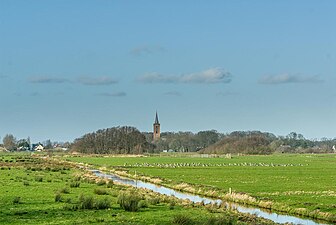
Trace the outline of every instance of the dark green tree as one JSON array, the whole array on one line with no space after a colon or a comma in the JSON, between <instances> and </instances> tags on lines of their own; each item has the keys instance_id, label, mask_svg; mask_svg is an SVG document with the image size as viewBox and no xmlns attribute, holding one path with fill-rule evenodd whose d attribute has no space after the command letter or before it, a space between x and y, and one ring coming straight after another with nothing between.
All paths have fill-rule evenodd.
<instances>
[{"instance_id":1,"label":"dark green tree","mask_svg":"<svg viewBox=\"0 0 336 225\"><path fill-rule=\"evenodd\" d=\"M133 127L125 126L121 127L115 127L104 129L99 130L95 132L86 134L80 138L76 139L71 147L71 150L85 153L104 154L139 154L147 152L152 152L153 147L154 146L147 141L145 136L140 131Z\"/></svg>"},{"instance_id":2,"label":"dark green tree","mask_svg":"<svg viewBox=\"0 0 336 225\"><path fill-rule=\"evenodd\" d=\"M17 148L20 150L27 151L25 150L30 150L30 144L29 139L20 139L17 143Z\"/></svg>"}]
</instances>

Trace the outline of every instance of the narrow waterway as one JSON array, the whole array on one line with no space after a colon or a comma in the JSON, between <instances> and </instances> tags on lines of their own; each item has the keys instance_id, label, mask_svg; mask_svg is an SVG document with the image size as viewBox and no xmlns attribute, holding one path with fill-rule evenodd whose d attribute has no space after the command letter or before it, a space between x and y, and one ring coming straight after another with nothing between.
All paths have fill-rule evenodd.
<instances>
[{"instance_id":1,"label":"narrow waterway","mask_svg":"<svg viewBox=\"0 0 336 225\"><path fill-rule=\"evenodd\" d=\"M106 174L101 172L97 170L91 170L97 176L107 178L119 183L120 183L136 187L137 188L145 188L161 194L172 195L180 199L188 199L193 202L197 203L202 202L205 204L211 204L215 203L218 204L222 204L223 201L219 199L212 199L192 194L182 192L162 186L137 180L121 177L117 175L113 174ZM235 209L240 212L243 213L255 214L259 217L262 217L273 221L277 223L292 223L298 225L320 225L324 223L319 223L312 220L300 218L299 217L284 215L273 213L268 212L262 209L244 206L236 203L225 202L226 206L230 208Z\"/></svg>"}]
</instances>

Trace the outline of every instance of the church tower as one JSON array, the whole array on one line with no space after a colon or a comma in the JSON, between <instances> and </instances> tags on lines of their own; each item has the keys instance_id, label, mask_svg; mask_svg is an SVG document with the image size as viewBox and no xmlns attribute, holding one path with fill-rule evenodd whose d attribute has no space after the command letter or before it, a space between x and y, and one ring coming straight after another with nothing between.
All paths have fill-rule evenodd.
<instances>
[{"instance_id":1,"label":"church tower","mask_svg":"<svg viewBox=\"0 0 336 225\"><path fill-rule=\"evenodd\" d=\"M153 141L157 141L156 140L160 139L160 124L158 119L158 115L156 111L155 121L153 125Z\"/></svg>"}]
</instances>

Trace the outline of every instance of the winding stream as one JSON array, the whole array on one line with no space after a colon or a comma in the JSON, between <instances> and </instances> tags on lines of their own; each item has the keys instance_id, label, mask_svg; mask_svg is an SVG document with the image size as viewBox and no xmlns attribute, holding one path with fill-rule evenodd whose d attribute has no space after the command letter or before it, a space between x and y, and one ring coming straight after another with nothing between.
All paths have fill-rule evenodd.
<instances>
[{"instance_id":1,"label":"winding stream","mask_svg":"<svg viewBox=\"0 0 336 225\"><path fill-rule=\"evenodd\" d=\"M91 170L96 176L110 179L116 182L136 187L137 188L145 188L161 194L172 195L180 199L188 199L193 202L197 203L200 202L204 202L204 204L210 204L214 203L221 204L223 200L217 199L212 199L192 194L180 192L166 187L157 185L150 183L145 182L122 177L114 174L105 174L98 170ZM262 217L273 221L277 223L292 223L298 225L320 225L323 223L319 223L312 220L300 218L299 217L284 215L273 213L268 212L262 209L243 206L239 204L235 203L230 203L226 202L227 207L235 209L239 212L244 213L254 214L258 216L258 217Z\"/></svg>"}]
</instances>

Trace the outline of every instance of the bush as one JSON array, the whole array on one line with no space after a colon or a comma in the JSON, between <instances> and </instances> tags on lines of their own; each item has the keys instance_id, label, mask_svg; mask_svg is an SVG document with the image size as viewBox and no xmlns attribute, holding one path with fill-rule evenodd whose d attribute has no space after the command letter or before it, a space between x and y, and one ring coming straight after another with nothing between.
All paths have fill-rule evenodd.
<instances>
[{"instance_id":1,"label":"bush","mask_svg":"<svg viewBox=\"0 0 336 225\"><path fill-rule=\"evenodd\" d=\"M61 189L60 188L59 193L69 194L70 192L68 188L66 187L65 187Z\"/></svg>"},{"instance_id":2,"label":"bush","mask_svg":"<svg viewBox=\"0 0 336 225\"><path fill-rule=\"evenodd\" d=\"M99 180L97 183L98 186L102 186L106 184L106 181L104 180Z\"/></svg>"},{"instance_id":3,"label":"bush","mask_svg":"<svg viewBox=\"0 0 336 225\"><path fill-rule=\"evenodd\" d=\"M102 199L95 199L94 204L95 208L98 209L107 209L111 207L111 202L109 198L106 197Z\"/></svg>"},{"instance_id":4,"label":"bush","mask_svg":"<svg viewBox=\"0 0 336 225\"><path fill-rule=\"evenodd\" d=\"M36 178L35 176L35 181L39 182L43 182L43 177L37 176Z\"/></svg>"},{"instance_id":5,"label":"bush","mask_svg":"<svg viewBox=\"0 0 336 225\"><path fill-rule=\"evenodd\" d=\"M27 181L23 181L23 185L25 186L29 186L31 184Z\"/></svg>"},{"instance_id":6,"label":"bush","mask_svg":"<svg viewBox=\"0 0 336 225\"><path fill-rule=\"evenodd\" d=\"M117 203L126 211L136 212L139 209L138 204L141 199L139 196L134 193L128 192L121 192L118 197Z\"/></svg>"},{"instance_id":7,"label":"bush","mask_svg":"<svg viewBox=\"0 0 336 225\"><path fill-rule=\"evenodd\" d=\"M78 210L78 205L68 204L67 204L63 206L64 211L65 210L74 211Z\"/></svg>"},{"instance_id":8,"label":"bush","mask_svg":"<svg viewBox=\"0 0 336 225\"><path fill-rule=\"evenodd\" d=\"M105 189L100 188L96 188L95 190L94 188L94 193L98 195L108 195L108 191Z\"/></svg>"},{"instance_id":9,"label":"bush","mask_svg":"<svg viewBox=\"0 0 336 225\"><path fill-rule=\"evenodd\" d=\"M140 200L138 203L138 207L141 208L148 208L148 202L145 200Z\"/></svg>"},{"instance_id":10,"label":"bush","mask_svg":"<svg viewBox=\"0 0 336 225\"><path fill-rule=\"evenodd\" d=\"M149 198L148 201L151 205L156 205L160 203L160 198L158 197L151 197L153 198Z\"/></svg>"},{"instance_id":11,"label":"bush","mask_svg":"<svg viewBox=\"0 0 336 225\"><path fill-rule=\"evenodd\" d=\"M114 185L112 180L109 180L107 183L107 188L113 188L113 184Z\"/></svg>"},{"instance_id":12,"label":"bush","mask_svg":"<svg viewBox=\"0 0 336 225\"><path fill-rule=\"evenodd\" d=\"M95 184L96 182L96 181L92 179L86 178L84 181L87 183L91 184Z\"/></svg>"},{"instance_id":13,"label":"bush","mask_svg":"<svg viewBox=\"0 0 336 225\"><path fill-rule=\"evenodd\" d=\"M82 194L81 194L79 198L79 201L78 206L72 207L72 209L107 209L111 207L111 203L110 199L106 197L102 199L97 199L92 196L86 196Z\"/></svg>"},{"instance_id":14,"label":"bush","mask_svg":"<svg viewBox=\"0 0 336 225\"><path fill-rule=\"evenodd\" d=\"M172 223L172 224L183 225L193 225L194 223L194 221L189 217L185 215L181 214L174 216Z\"/></svg>"},{"instance_id":15,"label":"bush","mask_svg":"<svg viewBox=\"0 0 336 225\"><path fill-rule=\"evenodd\" d=\"M55 202L62 202L62 198L61 193L56 193L55 196Z\"/></svg>"},{"instance_id":16,"label":"bush","mask_svg":"<svg viewBox=\"0 0 336 225\"><path fill-rule=\"evenodd\" d=\"M110 195L114 197L118 197L119 193L119 191L113 189L109 191Z\"/></svg>"},{"instance_id":17,"label":"bush","mask_svg":"<svg viewBox=\"0 0 336 225\"><path fill-rule=\"evenodd\" d=\"M20 204L21 202L21 197L15 196L17 197L14 197L12 202L14 203L12 204Z\"/></svg>"},{"instance_id":18,"label":"bush","mask_svg":"<svg viewBox=\"0 0 336 225\"><path fill-rule=\"evenodd\" d=\"M78 188L80 186L80 182L76 181L75 182L71 182L70 185L71 188Z\"/></svg>"},{"instance_id":19,"label":"bush","mask_svg":"<svg viewBox=\"0 0 336 225\"><path fill-rule=\"evenodd\" d=\"M73 180L76 181L80 181L81 179L81 177L79 176L75 176Z\"/></svg>"},{"instance_id":20,"label":"bush","mask_svg":"<svg viewBox=\"0 0 336 225\"><path fill-rule=\"evenodd\" d=\"M55 167L51 169L51 172L56 172L60 171L60 169Z\"/></svg>"},{"instance_id":21,"label":"bush","mask_svg":"<svg viewBox=\"0 0 336 225\"><path fill-rule=\"evenodd\" d=\"M79 198L79 209L93 209L94 207L94 200L93 196L84 196L82 193Z\"/></svg>"},{"instance_id":22,"label":"bush","mask_svg":"<svg viewBox=\"0 0 336 225\"><path fill-rule=\"evenodd\" d=\"M72 201L72 199L71 198L67 198L63 201L67 203L71 203Z\"/></svg>"},{"instance_id":23,"label":"bush","mask_svg":"<svg viewBox=\"0 0 336 225\"><path fill-rule=\"evenodd\" d=\"M176 204L177 203L173 200L171 201L170 201L169 205L169 209L172 209L170 210L174 209L174 208Z\"/></svg>"},{"instance_id":24,"label":"bush","mask_svg":"<svg viewBox=\"0 0 336 225\"><path fill-rule=\"evenodd\" d=\"M214 217L210 218L205 225L234 225L236 224L236 220L232 217L228 216L222 216L218 218Z\"/></svg>"}]
</instances>

